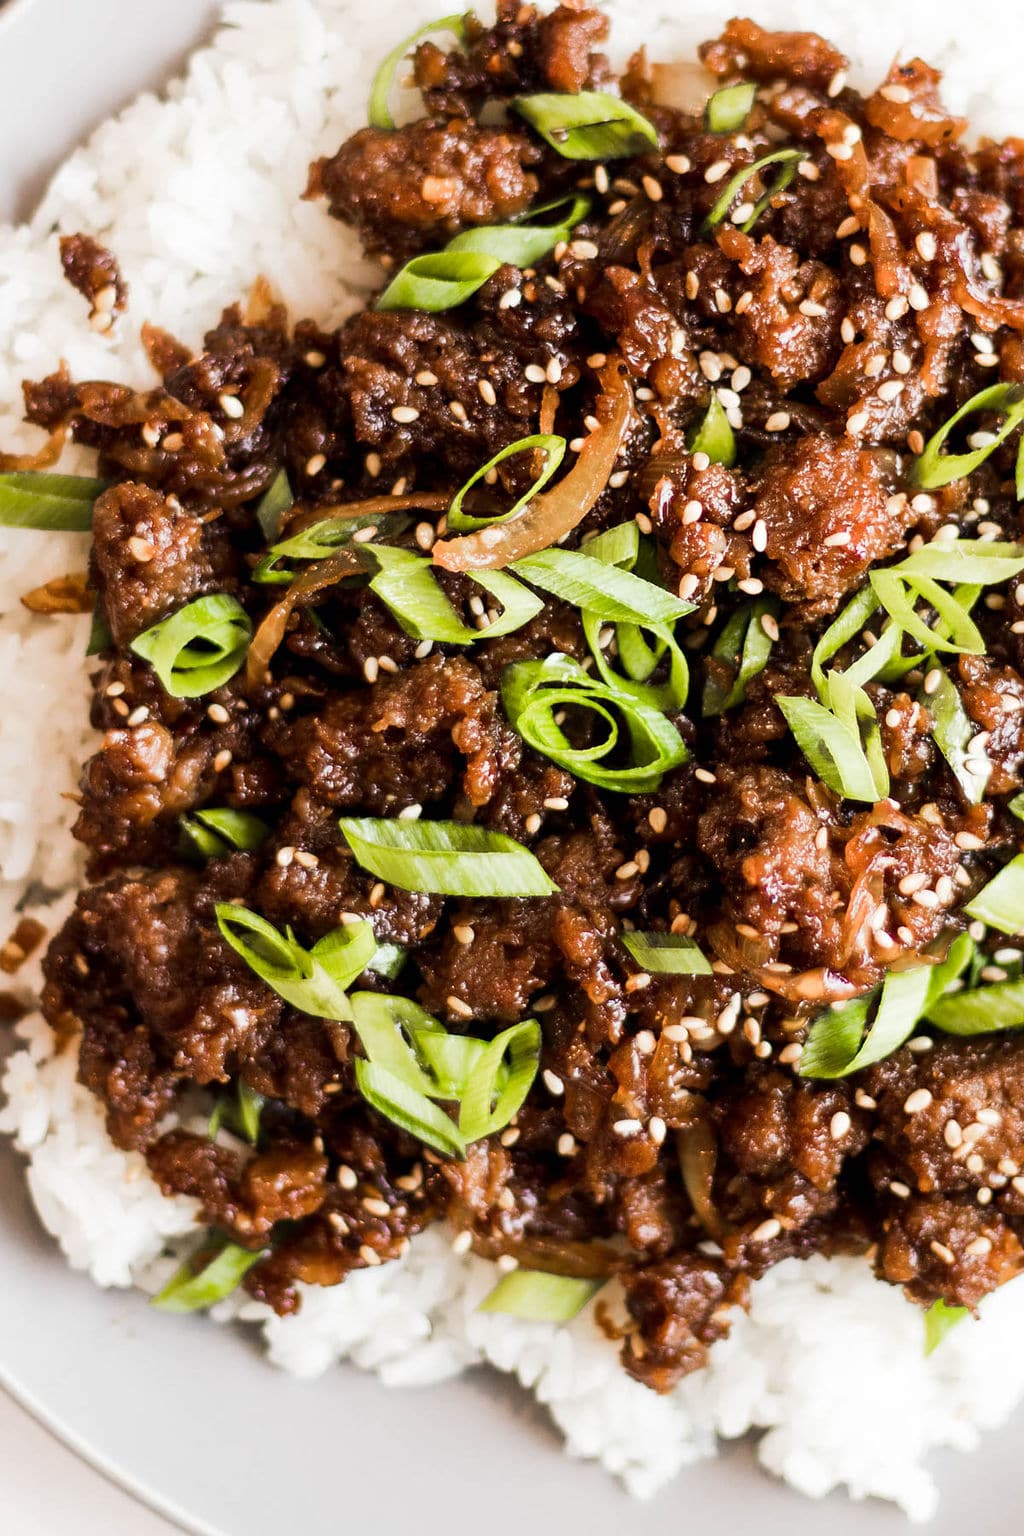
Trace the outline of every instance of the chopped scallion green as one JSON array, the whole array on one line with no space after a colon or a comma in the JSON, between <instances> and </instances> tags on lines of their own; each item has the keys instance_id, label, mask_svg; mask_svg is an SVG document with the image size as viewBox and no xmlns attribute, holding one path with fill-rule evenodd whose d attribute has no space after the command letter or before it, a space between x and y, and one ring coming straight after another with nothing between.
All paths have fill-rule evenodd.
<instances>
[{"instance_id":1,"label":"chopped scallion green","mask_svg":"<svg viewBox=\"0 0 1024 1536\"><path fill-rule=\"evenodd\" d=\"M390 94L398 70L403 60L423 38L438 33L451 33L460 43L465 37L465 13L456 13L427 23L401 42L386 55L376 72L372 83L368 106L368 122L371 127L384 130L391 130L396 127L389 103Z\"/></svg>"},{"instance_id":2,"label":"chopped scallion green","mask_svg":"<svg viewBox=\"0 0 1024 1536\"><path fill-rule=\"evenodd\" d=\"M964 906L967 915L1005 933L1014 935L1024 933L1024 854L1018 854Z\"/></svg>"},{"instance_id":3,"label":"chopped scallion green","mask_svg":"<svg viewBox=\"0 0 1024 1536\"><path fill-rule=\"evenodd\" d=\"M507 1315L534 1322L565 1323L576 1317L604 1285L604 1280L573 1277L520 1269L516 1269L503 1277L480 1305L478 1311Z\"/></svg>"},{"instance_id":4,"label":"chopped scallion green","mask_svg":"<svg viewBox=\"0 0 1024 1536\"><path fill-rule=\"evenodd\" d=\"M515 663L506 668L502 680L502 701L508 720L529 745L578 778L617 793L646 793L658 789L664 774L684 761L689 753L675 726L660 712L618 688L591 676L573 659L556 653L543 661ZM597 739L585 746L574 745L558 722L563 710L583 711L590 716L597 729Z\"/></svg>"},{"instance_id":5,"label":"chopped scallion green","mask_svg":"<svg viewBox=\"0 0 1024 1536\"><path fill-rule=\"evenodd\" d=\"M753 105L756 94L756 84L752 82L741 82L716 90L708 100L705 110L705 125L711 133L729 133L738 131L744 125Z\"/></svg>"},{"instance_id":6,"label":"chopped scallion green","mask_svg":"<svg viewBox=\"0 0 1024 1536\"><path fill-rule=\"evenodd\" d=\"M736 461L737 451L734 431L728 419L727 414L716 393L712 392L708 407L700 426L690 439L689 447L692 454L703 452L713 462L732 468Z\"/></svg>"},{"instance_id":7,"label":"chopped scallion green","mask_svg":"<svg viewBox=\"0 0 1024 1536\"><path fill-rule=\"evenodd\" d=\"M182 816L180 825L190 845L205 859L218 858L234 850L251 851L260 847L269 834L269 829L264 821L252 813L240 811L225 807L209 807L195 812L192 816Z\"/></svg>"},{"instance_id":8,"label":"chopped scallion green","mask_svg":"<svg viewBox=\"0 0 1024 1536\"><path fill-rule=\"evenodd\" d=\"M228 1241L197 1273L191 1261L187 1261L152 1300L151 1305L158 1310L171 1313L185 1313L206 1309L224 1299L234 1291L251 1268L265 1256L265 1251L253 1252Z\"/></svg>"},{"instance_id":9,"label":"chopped scallion green","mask_svg":"<svg viewBox=\"0 0 1024 1536\"><path fill-rule=\"evenodd\" d=\"M952 1329L970 1315L970 1309L964 1306L951 1305L939 1298L927 1310L924 1315L925 1343L924 1353L927 1357L937 1348Z\"/></svg>"},{"instance_id":10,"label":"chopped scallion green","mask_svg":"<svg viewBox=\"0 0 1024 1536\"><path fill-rule=\"evenodd\" d=\"M696 975L713 974L711 965L693 939L679 934L652 931L642 932L633 930L621 933L621 942L643 971L652 974Z\"/></svg>"},{"instance_id":11,"label":"chopped scallion green","mask_svg":"<svg viewBox=\"0 0 1024 1536\"><path fill-rule=\"evenodd\" d=\"M529 501L543 490L563 460L567 445L564 437L552 434L536 434L517 440L498 452L463 485L453 499L447 514L448 530L456 532L466 532L498 522L506 522L517 515ZM465 496L504 461L523 453L538 453L544 456L541 470L529 487L507 512L492 516L472 516L462 510Z\"/></svg>"},{"instance_id":12,"label":"chopped scallion green","mask_svg":"<svg viewBox=\"0 0 1024 1536\"><path fill-rule=\"evenodd\" d=\"M497 898L547 896L557 889L533 854L511 837L473 825L455 822L344 817L338 824L359 865L384 881L401 889L457 896Z\"/></svg>"},{"instance_id":13,"label":"chopped scallion green","mask_svg":"<svg viewBox=\"0 0 1024 1536\"><path fill-rule=\"evenodd\" d=\"M726 218L736 198L751 179L773 165L781 167L772 183L755 205L752 211L739 227L744 234L750 231L775 197L784 192L794 178L798 162L804 158L805 151L798 149L780 149L761 158L749 166L743 166L728 182L713 206L704 223L704 232L711 232Z\"/></svg>"},{"instance_id":14,"label":"chopped scallion green","mask_svg":"<svg viewBox=\"0 0 1024 1536\"><path fill-rule=\"evenodd\" d=\"M634 108L617 96L605 92L584 91L573 94L543 93L514 99L510 104L559 155L570 160L607 160L648 153L658 148L658 135L653 125Z\"/></svg>"},{"instance_id":15,"label":"chopped scallion green","mask_svg":"<svg viewBox=\"0 0 1024 1536\"><path fill-rule=\"evenodd\" d=\"M291 1006L314 1017L347 1021L352 1016L346 988L370 965L377 947L371 923L364 921L343 925L330 932L307 951L294 937L290 929L283 934L266 919L244 906L221 902L214 909L221 936L258 977Z\"/></svg>"},{"instance_id":16,"label":"chopped scallion green","mask_svg":"<svg viewBox=\"0 0 1024 1536\"><path fill-rule=\"evenodd\" d=\"M1024 385L1001 383L986 387L972 397L944 423L926 444L914 467L914 480L924 490L935 490L974 472L992 453L1024 420ZM953 429L967 417L985 411L1003 414L1004 420L990 442L967 453L947 454L942 451Z\"/></svg>"},{"instance_id":17,"label":"chopped scallion green","mask_svg":"<svg viewBox=\"0 0 1024 1536\"><path fill-rule=\"evenodd\" d=\"M131 643L131 650L150 663L168 694L175 698L195 698L216 690L233 677L244 663L252 633L251 622L238 600L228 594L218 593L197 599L138 635Z\"/></svg>"},{"instance_id":18,"label":"chopped scallion green","mask_svg":"<svg viewBox=\"0 0 1024 1536\"><path fill-rule=\"evenodd\" d=\"M14 472L0 475L0 526L15 528L54 531L87 532L91 527L94 502L111 483L102 479L44 472Z\"/></svg>"}]
</instances>

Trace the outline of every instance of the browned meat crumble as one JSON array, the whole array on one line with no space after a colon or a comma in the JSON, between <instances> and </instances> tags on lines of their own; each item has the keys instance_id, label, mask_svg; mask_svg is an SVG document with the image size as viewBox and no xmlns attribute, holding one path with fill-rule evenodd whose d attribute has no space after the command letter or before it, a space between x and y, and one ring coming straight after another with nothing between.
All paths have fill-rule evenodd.
<instances>
[{"instance_id":1,"label":"browned meat crumble","mask_svg":"<svg viewBox=\"0 0 1024 1536\"><path fill-rule=\"evenodd\" d=\"M245 1246L270 1248L244 1284L283 1313L297 1306L297 1283L337 1284L353 1269L396 1257L419 1229L444 1218L483 1254L577 1275L621 1273L630 1317L622 1354L627 1371L661 1391L702 1363L753 1279L786 1256L858 1251L917 1300L973 1304L1024 1264L1024 1041L1013 1035L910 1044L868 1071L831 1083L796 1073L807 1022L824 1001L862 991L964 921L958 909L1020 844L1005 798L1021 788L1024 748L1024 587L997 589L975 610L989 653L950 664L994 768L985 802L969 806L934 743L913 682L871 685L893 788L876 806L841 800L813 777L773 699L809 692L812 645L869 568L950 523L972 536L1020 537L1009 447L937 493L914 492L908 464L955 407L993 382L1024 382L1024 139L968 149L927 65L911 59L866 99L844 84L844 57L821 38L734 21L701 52L710 76L762 83L741 135L712 135L699 116L659 103L645 59L633 60L622 87L658 128L659 151L599 166L562 159L519 119L482 127L481 109L518 93L607 88L603 17L569 4L548 15L502 0L494 26L470 22L463 47L419 46L414 63L426 118L394 133L367 127L312 168L309 188L393 269L466 227L502 222L582 186L594 200L589 217L534 271L504 266L461 307L437 314L365 310L330 332L289 321L264 293L225 314L198 356L154 329L146 340L161 383L148 392L58 375L25 387L28 421L93 447L112 486L96 503L91 578L113 638L96 671L93 716L103 742L83 770L77 835L89 850L91 882L47 955L45 1013L56 1029L81 1031L81 1079L103 1104L116 1143L142 1150L163 1190L197 1197L206 1221ZM598 791L531 750L504 717L497 688L509 661L587 652L577 610L555 601L515 634L466 647L418 644L364 585L337 586L295 611L265 680L248 687L244 672L206 698L173 700L129 644L141 631L201 594L235 593L257 622L281 592L249 580L264 545L253 508L283 466L298 498L286 526L323 504L454 491L497 450L550 422L571 442L585 436L608 356L627 367L637 409L614 476L573 540L631 518L656 539L662 581L698 606L681 625L694 673L682 732L693 755L650 795ZM442 1159L367 1107L355 1086L351 1026L296 1012L222 942L212 912L217 900L238 900L310 944L354 913L410 952L399 986L456 1031L487 1035L533 1012L543 1023L543 1071L511 1129L471 1147L465 1162ZM412 808L510 834L531 849L560 889L549 899L460 901L387 887L356 865L337 830L339 813L393 817ZM762 592L778 599L778 643L741 704L716 718L699 713L713 635L740 600ZM267 1099L254 1155L164 1123L185 1092L243 1081ZM701 232L725 177L784 143L804 151L795 177L748 233L728 221ZM179 817L209 804L255 811L273 827L266 845L195 866L179 854ZM712 976L639 975L619 938L626 925L690 932L715 963ZM112 257L84 236L63 243L66 272L102 317L123 308L124 286ZM728 469L686 449L714 388L734 421L739 461ZM696 1133L711 1152L701 1211L687 1195L678 1156ZM414 510L403 543L429 551L439 519Z\"/></svg>"}]
</instances>

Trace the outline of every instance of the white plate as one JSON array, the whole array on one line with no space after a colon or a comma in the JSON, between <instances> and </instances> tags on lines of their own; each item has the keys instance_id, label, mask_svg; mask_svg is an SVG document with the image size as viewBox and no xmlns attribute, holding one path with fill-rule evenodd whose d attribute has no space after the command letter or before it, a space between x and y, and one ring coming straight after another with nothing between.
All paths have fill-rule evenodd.
<instances>
[{"instance_id":1,"label":"white plate","mask_svg":"<svg viewBox=\"0 0 1024 1536\"><path fill-rule=\"evenodd\" d=\"M638 1507L602 1471L566 1460L542 1412L504 1382L484 1372L427 1392L390 1392L356 1370L338 1370L312 1384L296 1383L265 1364L248 1338L200 1319L167 1318L151 1312L139 1296L100 1291L67 1269L31 1213L19 1162L5 1145L0 1154L0 1260L0 1382L82 1456L190 1531L210 1536L266 1536L313 1531L480 1531L482 1536L519 1536L525 1524L544 1536L563 1531L606 1536L639 1529L647 1536L755 1528L764 1536L905 1536L907 1524L892 1508L833 1500L812 1505L756 1471L748 1446L731 1447L717 1463L690 1469L653 1503ZM25 209L45 174L85 131L144 85L156 83L200 36L214 8L210 0L17 0L0 10L0 218ZM929 1536L1007 1536L1017 1528L1020 1422L989 1437L975 1457L947 1454L938 1473L945 1501Z\"/></svg>"}]
</instances>

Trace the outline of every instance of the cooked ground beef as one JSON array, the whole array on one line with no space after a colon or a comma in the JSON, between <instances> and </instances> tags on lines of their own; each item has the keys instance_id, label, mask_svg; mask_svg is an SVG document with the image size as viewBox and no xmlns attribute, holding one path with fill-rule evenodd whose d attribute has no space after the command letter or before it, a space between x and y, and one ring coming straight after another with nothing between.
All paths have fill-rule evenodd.
<instances>
[{"instance_id":1,"label":"cooked ground beef","mask_svg":"<svg viewBox=\"0 0 1024 1536\"><path fill-rule=\"evenodd\" d=\"M974 611L989 651L950 668L993 766L984 803L971 806L935 744L921 674L870 685L893 789L874 806L842 800L813 777L774 700L811 693L812 645L870 568L951 524L968 536L1019 537L1011 443L940 492L916 491L909 472L927 437L982 386L1024 380L1024 147L1018 140L968 153L927 66L911 60L866 100L845 85L843 56L820 38L734 21L701 54L714 77L763 82L741 134L712 135L699 117L653 100L643 59L623 79L659 132L660 149L608 166L562 159L516 116L497 126L494 107L516 93L606 87L602 16L569 4L548 15L502 0L493 28L471 21L459 48L422 43L413 62L427 117L395 132L367 127L312 169L309 188L388 265L582 188L592 205L569 239L527 271L503 265L466 303L442 313L364 311L330 334L288 320L263 290L224 317L198 357L161 331L145 334L161 383L148 393L59 374L25 387L28 420L94 447L111 486L96 503L91 577L113 638L95 673L94 722L105 734L82 775L78 826L94 879L48 952L45 1012L56 1028L81 1032L81 1079L103 1103L117 1144L142 1149L163 1190L197 1196L208 1224L264 1255L244 1284L284 1313L298 1305L297 1283L335 1284L354 1268L394 1257L424 1224L445 1218L484 1254L574 1274L622 1274L628 1311L625 1368L660 1391L700 1364L754 1278L785 1256L858 1251L917 1300L973 1304L1024 1263L1024 1045L1017 1036L917 1039L853 1078L818 1082L796 1072L808 1023L822 1003L860 993L966 923L961 906L1019 846L1006 803L1024 773L1024 591L991 587ZM602 410L606 358L623 359L636 404L613 474L569 543L635 518L664 583L696 605L679 627L693 673L681 734L691 755L652 792L632 796L594 788L528 747L502 713L501 670L513 660L588 655L577 609L555 600L515 634L462 647L417 642L364 583L339 582L294 607L266 675L239 675L201 699L171 699L129 642L200 594L234 593L258 624L283 591L251 580L265 545L255 506L283 467L296 494L283 531L303 528L325 508L393 496L374 538L427 552L445 531L437 509L495 452L531 432L557 430L577 453ZM358 1042L350 1024L304 1015L266 986L220 938L216 902L239 901L310 945L356 915L408 954L397 984L368 973L359 985L413 996L453 1032L487 1036L534 1013L543 1026L542 1070L514 1124L457 1160L439 1157L366 1105L355 1082ZM529 847L559 888L550 898L461 900L400 890L361 870L339 835L338 814L422 815L505 832ZM734 670L712 647L729 615L760 594L775 643L766 668L724 714L701 715L704 682L729 690ZM187 1092L232 1090L239 1081L266 1098L256 1151L165 1125ZM754 221L705 223L727 175L782 145L802 151L795 175ZM258 812L272 830L263 847L193 863L181 852L180 816L208 805ZM628 927L689 933L714 964L709 975L641 974L620 940ZM102 315L122 308L125 289L110 255L80 236L62 248L68 275ZM731 468L687 448L715 390L739 449ZM505 461L492 495L516 497L530 484L521 458ZM443 589L464 605L471 587L445 573Z\"/></svg>"}]
</instances>

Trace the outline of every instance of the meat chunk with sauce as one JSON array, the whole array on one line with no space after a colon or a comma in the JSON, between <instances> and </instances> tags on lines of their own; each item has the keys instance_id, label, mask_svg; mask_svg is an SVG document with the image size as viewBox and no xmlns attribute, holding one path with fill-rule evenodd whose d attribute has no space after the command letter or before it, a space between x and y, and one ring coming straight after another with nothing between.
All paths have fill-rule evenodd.
<instances>
[{"instance_id":1,"label":"meat chunk with sauce","mask_svg":"<svg viewBox=\"0 0 1024 1536\"><path fill-rule=\"evenodd\" d=\"M858 583L869 566L890 556L901 546L909 514L905 499L891 496L877 459L853 442L818 432L768 451L754 502L756 517L764 525L766 562L761 573L766 586L789 602L806 603L812 612L829 612Z\"/></svg>"},{"instance_id":2,"label":"meat chunk with sauce","mask_svg":"<svg viewBox=\"0 0 1024 1536\"><path fill-rule=\"evenodd\" d=\"M538 189L533 169L541 155L525 134L511 129L487 128L461 118L441 123L418 123L390 132L368 127L355 134L334 156L314 162L306 195L326 197L331 214L356 226L368 251L386 250L403 256L431 246L440 246L461 226L502 224L524 212Z\"/></svg>"}]
</instances>

